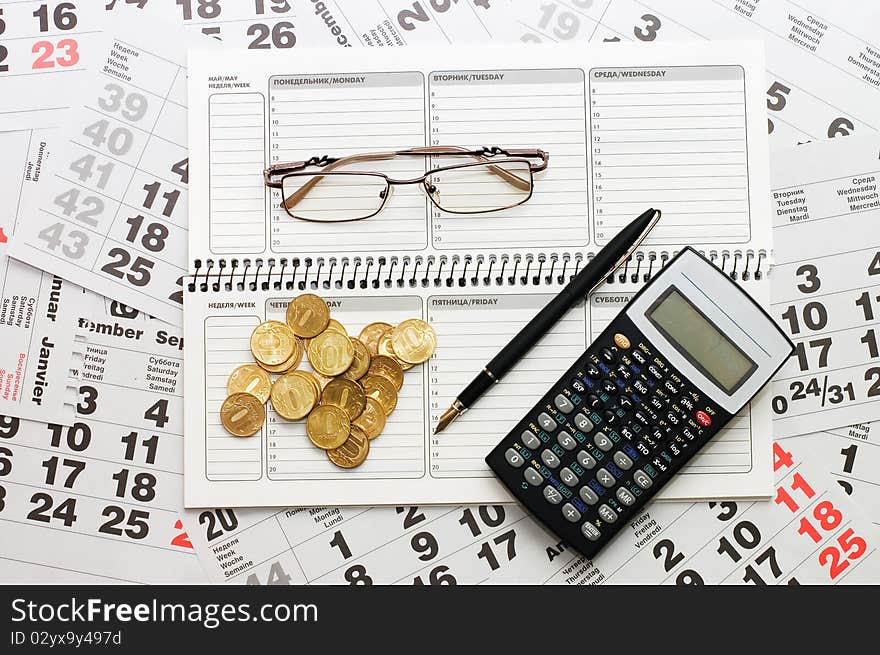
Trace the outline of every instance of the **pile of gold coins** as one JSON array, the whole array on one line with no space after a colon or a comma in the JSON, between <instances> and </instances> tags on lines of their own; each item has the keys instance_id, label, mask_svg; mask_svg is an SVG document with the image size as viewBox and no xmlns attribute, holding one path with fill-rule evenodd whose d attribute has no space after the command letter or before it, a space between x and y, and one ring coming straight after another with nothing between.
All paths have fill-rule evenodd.
<instances>
[{"instance_id":1,"label":"pile of gold coins","mask_svg":"<svg viewBox=\"0 0 880 655\"><path fill-rule=\"evenodd\" d=\"M369 443L383 432L387 418L395 409L406 370L429 359L436 349L436 333L430 325L419 319L408 319L395 326L382 322L372 323L363 328L358 338L349 337L343 325L331 318L326 301L313 294L303 294L292 300L287 307L286 322L266 321L255 328L250 339L250 348L257 364L243 364L232 372L227 383L228 396L220 409L221 423L230 434L241 437L258 433L266 418L265 403L270 400L275 412L286 420L306 420L306 433L313 444L326 452L330 461L342 468L354 468L363 463L369 452ZM314 372L298 370L304 353ZM271 374L280 375L273 382Z\"/></svg>"}]
</instances>

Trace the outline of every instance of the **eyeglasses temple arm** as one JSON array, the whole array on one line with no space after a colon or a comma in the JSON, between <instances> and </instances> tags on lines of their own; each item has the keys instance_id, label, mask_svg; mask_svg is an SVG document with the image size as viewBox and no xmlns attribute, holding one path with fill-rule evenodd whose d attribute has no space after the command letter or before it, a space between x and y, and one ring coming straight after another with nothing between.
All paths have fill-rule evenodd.
<instances>
[{"instance_id":1,"label":"eyeglasses temple arm","mask_svg":"<svg viewBox=\"0 0 880 655\"><path fill-rule=\"evenodd\" d=\"M384 153L376 153L355 155L338 159L326 165L321 171L328 172L336 168L352 163L362 161L375 161L391 159L398 154L394 152L388 152ZM307 181L302 187L282 201L282 206L287 209L291 209L316 185L325 177L323 175L317 174Z\"/></svg>"}]
</instances>

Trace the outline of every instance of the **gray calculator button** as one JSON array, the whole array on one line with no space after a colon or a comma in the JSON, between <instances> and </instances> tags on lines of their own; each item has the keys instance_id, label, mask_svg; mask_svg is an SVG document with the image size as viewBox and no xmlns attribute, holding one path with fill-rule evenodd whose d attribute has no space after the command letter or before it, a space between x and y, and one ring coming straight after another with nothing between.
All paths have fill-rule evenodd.
<instances>
[{"instance_id":1,"label":"gray calculator button","mask_svg":"<svg viewBox=\"0 0 880 655\"><path fill-rule=\"evenodd\" d=\"M561 431L557 436L557 440L560 445L567 450L573 450L577 446L577 442L569 433L565 431Z\"/></svg>"},{"instance_id":2,"label":"gray calculator button","mask_svg":"<svg viewBox=\"0 0 880 655\"><path fill-rule=\"evenodd\" d=\"M577 476L567 467L560 470L559 476L563 483L570 487L575 486L579 480Z\"/></svg>"},{"instance_id":3,"label":"gray calculator button","mask_svg":"<svg viewBox=\"0 0 880 655\"><path fill-rule=\"evenodd\" d=\"M562 394L558 394L554 399L554 403L557 409L562 412L567 414L571 412L574 408L574 406L570 400L566 396Z\"/></svg>"},{"instance_id":4,"label":"gray calculator button","mask_svg":"<svg viewBox=\"0 0 880 655\"><path fill-rule=\"evenodd\" d=\"M578 522L581 518L581 514L574 506L569 503L565 503L562 508L562 513L566 520L570 522L574 523Z\"/></svg>"},{"instance_id":5,"label":"gray calculator button","mask_svg":"<svg viewBox=\"0 0 880 655\"><path fill-rule=\"evenodd\" d=\"M624 470L630 469L633 463L631 459L627 455L622 452L618 451L613 455L613 460L618 467Z\"/></svg>"},{"instance_id":6,"label":"gray calculator button","mask_svg":"<svg viewBox=\"0 0 880 655\"><path fill-rule=\"evenodd\" d=\"M548 485L543 488L543 494L546 500L552 504L558 504L562 501L562 496L560 492L553 487Z\"/></svg>"},{"instance_id":7,"label":"gray calculator button","mask_svg":"<svg viewBox=\"0 0 880 655\"><path fill-rule=\"evenodd\" d=\"M596 474L596 478L603 487L607 488L611 488L615 482L615 478L604 468L600 468Z\"/></svg>"},{"instance_id":8,"label":"gray calculator button","mask_svg":"<svg viewBox=\"0 0 880 655\"><path fill-rule=\"evenodd\" d=\"M617 489L616 495L617 499L625 506L630 506L634 504L635 500L635 496L626 489L622 487Z\"/></svg>"},{"instance_id":9,"label":"gray calculator button","mask_svg":"<svg viewBox=\"0 0 880 655\"><path fill-rule=\"evenodd\" d=\"M610 450L613 446L612 442L603 432L598 432L595 436L593 440L596 446L600 448L601 450L606 452Z\"/></svg>"},{"instance_id":10,"label":"gray calculator button","mask_svg":"<svg viewBox=\"0 0 880 655\"><path fill-rule=\"evenodd\" d=\"M589 523L585 523L581 526L581 530L584 536L590 541L597 541L601 536L600 532L593 524Z\"/></svg>"},{"instance_id":11,"label":"gray calculator button","mask_svg":"<svg viewBox=\"0 0 880 655\"><path fill-rule=\"evenodd\" d=\"M643 471L639 469L633 475L633 479L638 486L643 489L647 489L653 485L652 481L650 477Z\"/></svg>"},{"instance_id":12,"label":"gray calculator button","mask_svg":"<svg viewBox=\"0 0 880 655\"><path fill-rule=\"evenodd\" d=\"M556 429L557 425L555 420L547 413L541 413L538 417L538 423L541 427L543 429L548 432L551 432Z\"/></svg>"},{"instance_id":13,"label":"gray calculator button","mask_svg":"<svg viewBox=\"0 0 880 655\"><path fill-rule=\"evenodd\" d=\"M597 512L600 518L601 518L607 523L614 523L617 519L617 513L605 504L603 504L598 508Z\"/></svg>"},{"instance_id":14,"label":"gray calculator button","mask_svg":"<svg viewBox=\"0 0 880 655\"><path fill-rule=\"evenodd\" d=\"M522 466L525 463L522 457L517 451L512 448L508 448L505 452L505 459L511 466L518 467Z\"/></svg>"},{"instance_id":15,"label":"gray calculator button","mask_svg":"<svg viewBox=\"0 0 880 655\"><path fill-rule=\"evenodd\" d=\"M579 490L579 494L581 498L585 503L589 505L593 505L598 502L599 498L597 494L593 490L586 486L584 486Z\"/></svg>"},{"instance_id":16,"label":"gray calculator button","mask_svg":"<svg viewBox=\"0 0 880 655\"><path fill-rule=\"evenodd\" d=\"M521 438L523 445L530 449L535 450L541 445L540 439L530 431L526 430L521 434Z\"/></svg>"},{"instance_id":17,"label":"gray calculator button","mask_svg":"<svg viewBox=\"0 0 880 655\"><path fill-rule=\"evenodd\" d=\"M583 450L582 450L577 453L577 460L580 465L586 469L591 469L596 466L597 462L590 454Z\"/></svg>"},{"instance_id":18,"label":"gray calculator button","mask_svg":"<svg viewBox=\"0 0 880 655\"><path fill-rule=\"evenodd\" d=\"M584 415L578 412L574 419L574 423L578 428L584 432L590 432L593 428L593 424L591 420Z\"/></svg>"},{"instance_id":19,"label":"gray calculator button","mask_svg":"<svg viewBox=\"0 0 880 655\"><path fill-rule=\"evenodd\" d=\"M558 457L551 451L546 449L542 451L541 456L542 461L550 468L555 468L560 465L560 461Z\"/></svg>"},{"instance_id":20,"label":"gray calculator button","mask_svg":"<svg viewBox=\"0 0 880 655\"><path fill-rule=\"evenodd\" d=\"M526 481L530 484L534 486L539 486L543 483L543 478L538 471L533 468L529 467L524 470L524 477Z\"/></svg>"}]
</instances>

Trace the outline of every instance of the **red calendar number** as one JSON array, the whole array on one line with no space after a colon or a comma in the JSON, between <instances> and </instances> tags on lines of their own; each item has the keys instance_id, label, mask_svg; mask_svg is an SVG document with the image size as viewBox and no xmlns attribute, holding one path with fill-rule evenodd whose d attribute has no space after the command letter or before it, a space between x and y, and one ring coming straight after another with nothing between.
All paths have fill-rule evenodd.
<instances>
[{"instance_id":1,"label":"red calendar number","mask_svg":"<svg viewBox=\"0 0 880 655\"><path fill-rule=\"evenodd\" d=\"M39 41L35 43L32 48L32 53L38 55L32 66L32 70L54 68L56 64L61 67L69 67L74 66L79 62L78 43L75 39L62 39L56 45L49 41Z\"/></svg>"},{"instance_id":2,"label":"red calendar number","mask_svg":"<svg viewBox=\"0 0 880 655\"><path fill-rule=\"evenodd\" d=\"M184 548L193 549L190 539L185 531L183 531L174 536L170 543L170 545ZM183 530L183 525L180 519L177 519L173 527L177 530Z\"/></svg>"},{"instance_id":3,"label":"red calendar number","mask_svg":"<svg viewBox=\"0 0 880 655\"><path fill-rule=\"evenodd\" d=\"M828 564L830 577L833 580L850 566L850 561L860 558L867 550L867 545L864 539L854 534L853 528L849 528L837 537L837 546L830 546L823 549L819 555L819 562L823 565Z\"/></svg>"}]
</instances>

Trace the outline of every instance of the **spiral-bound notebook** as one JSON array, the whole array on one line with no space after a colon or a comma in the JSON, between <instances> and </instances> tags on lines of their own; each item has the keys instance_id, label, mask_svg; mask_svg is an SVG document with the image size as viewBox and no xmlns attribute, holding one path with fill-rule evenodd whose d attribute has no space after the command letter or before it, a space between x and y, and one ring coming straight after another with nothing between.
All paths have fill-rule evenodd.
<instances>
[{"instance_id":1,"label":"spiral-bound notebook","mask_svg":"<svg viewBox=\"0 0 880 655\"><path fill-rule=\"evenodd\" d=\"M270 52L192 52L189 63L190 124L190 283L185 294L186 376L185 502L187 506L346 505L510 502L482 458L668 258L684 244L699 248L767 307L770 238L763 54L760 44L698 45L538 47L353 52L342 49L296 57ZM283 318L288 299L305 290L325 296L333 315L355 336L368 322L423 317L438 330L438 349L433 359L407 373L397 408L363 465L350 471L337 468L306 437L303 423L284 421L269 408L267 423L258 435L243 439L226 434L218 418L228 375L235 366L251 360L248 337L262 320ZM278 191L264 187L265 167L325 155L336 157L428 145L540 148L550 153L549 168L537 174L531 199L500 213L464 216L445 213L432 205L417 185L398 187L381 213L359 222L330 224L293 219L283 211ZM511 373L448 431L431 436L440 413L481 367L624 224L650 206L661 208L664 218L635 257L583 305L573 309ZM737 417L661 495L668 499L766 496L771 492L771 417L763 395ZM397 178L416 177L433 165L425 156L401 162L365 162L360 170L379 170Z\"/></svg>"}]
</instances>

